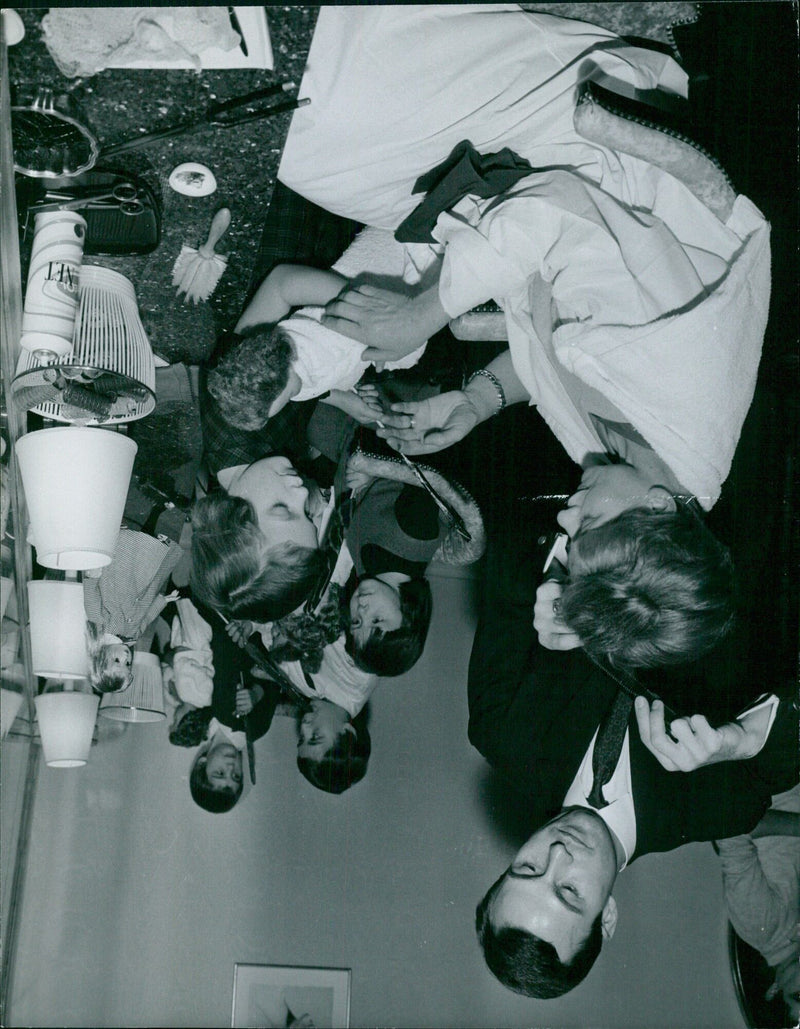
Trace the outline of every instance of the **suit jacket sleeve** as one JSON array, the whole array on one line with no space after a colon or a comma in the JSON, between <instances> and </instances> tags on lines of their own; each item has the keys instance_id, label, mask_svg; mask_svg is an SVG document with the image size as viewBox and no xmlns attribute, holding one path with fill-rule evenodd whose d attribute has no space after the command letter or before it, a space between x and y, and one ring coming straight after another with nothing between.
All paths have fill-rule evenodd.
<instances>
[{"instance_id":1,"label":"suit jacket sleeve","mask_svg":"<svg viewBox=\"0 0 800 1029\"><path fill-rule=\"evenodd\" d=\"M589 663L582 651L552 652L540 646L532 625L534 596L542 565L537 549L536 525L520 526L520 532L503 535L490 543L483 594L483 604L471 656L468 685L470 741L496 769L533 800L542 817L560 806L603 714L612 699L617 686Z\"/></svg>"}]
</instances>

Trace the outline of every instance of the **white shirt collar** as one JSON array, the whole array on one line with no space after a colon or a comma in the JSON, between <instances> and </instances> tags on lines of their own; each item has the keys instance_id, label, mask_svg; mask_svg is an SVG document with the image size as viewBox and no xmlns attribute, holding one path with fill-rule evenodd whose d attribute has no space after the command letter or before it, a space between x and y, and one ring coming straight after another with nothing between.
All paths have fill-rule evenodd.
<instances>
[{"instance_id":1,"label":"white shirt collar","mask_svg":"<svg viewBox=\"0 0 800 1029\"><path fill-rule=\"evenodd\" d=\"M619 761L610 781L603 786L603 797L608 802L607 806L599 809L592 808L587 799L593 784L592 760L598 729L594 735L577 773L565 797L564 806L581 806L595 811L620 843L624 857L618 871L622 870L630 860L636 848L636 821L633 801L628 730L625 735Z\"/></svg>"}]
</instances>

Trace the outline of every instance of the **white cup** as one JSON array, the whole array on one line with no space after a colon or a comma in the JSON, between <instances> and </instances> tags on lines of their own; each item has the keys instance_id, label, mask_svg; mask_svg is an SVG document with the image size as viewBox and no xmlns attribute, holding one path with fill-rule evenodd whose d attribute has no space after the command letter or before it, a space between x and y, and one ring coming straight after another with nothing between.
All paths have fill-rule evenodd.
<instances>
[{"instance_id":1,"label":"white cup","mask_svg":"<svg viewBox=\"0 0 800 1029\"><path fill-rule=\"evenodd\" d=\"M21 344L22 348L45 356L63 356L71 351L79 297L79 277L87 224L84 218L75 211L56 210L37 214L23 311Z\"/></svg>"}]
</instances>

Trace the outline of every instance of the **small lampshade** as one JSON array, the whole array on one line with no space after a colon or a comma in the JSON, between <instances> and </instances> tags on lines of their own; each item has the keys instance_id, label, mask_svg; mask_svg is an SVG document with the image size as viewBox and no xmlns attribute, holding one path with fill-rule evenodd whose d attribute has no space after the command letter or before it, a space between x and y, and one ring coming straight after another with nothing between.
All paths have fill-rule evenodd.
<instances>
[{"instance_id":1,"label":"small lampshade","mask_svg":"<svg viewBox=\"0 0 800 1029\"><path fill-rule=\"evenodd\" d=\"M84 766L88 761L99 702L99 697L93 694L67 691L41 694L34 699L45 760L48 766L62 768Z\"/></svg>"},{"instance_id":2,"label":"small lampshade","mask_svg":"<svg viewBox=\"0 0 800 1029\"><path fill-rule=\"evenodd\" d=\"M134 652L132 665L133 679L131 684L123 690L103 695L100 707L100 714L105 717L122 721L143 723L161 721L166 717L163 693L163 680L159 658L156 654Z\"/></svg>"},{"instance_id":3,"label":"small lampshade","mask_svg":"<svg viewBox=\"0 0 800 1029\"><path fill-rule=\"evenodd\" d=\"M46 567L79 570L103 567L111 562L117 541L137 446L134 441L119 433L97 428L70 426L37 430L20 437L15 446L30 518L31 532L38 563Z\"/></svg>"},{"instance_id":4,"label":"small lampshade","mask_svg":"<svg viewBox=\"0 0 800 1029\"><path fill-rule=\"evenodd\" d=\"M86 620L82 584L71 581L36 580L27 583L29 603L33 673L39 676L62 680L87 678L89 674L89 663L85 636Z\"/></svg>"}]
</instances>

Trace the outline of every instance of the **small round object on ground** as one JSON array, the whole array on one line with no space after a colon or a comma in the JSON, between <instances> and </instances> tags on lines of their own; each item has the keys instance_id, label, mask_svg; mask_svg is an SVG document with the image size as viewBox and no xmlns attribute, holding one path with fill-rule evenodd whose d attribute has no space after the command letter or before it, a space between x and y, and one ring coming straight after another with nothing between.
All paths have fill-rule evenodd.
<instances>
[{"instance_id":1,"label":"small round object on ground","mask_svg":"<svg viewBox=\"0 0 800 1029\"><path fill-rule=\"evenodd\" d=\"M216 191L217 185L215 177L209 168L201 164L193 162L182 163L171 171L169 178L169 184L172 189L183 195L194 197L201 197L209 195Z\"/></svg>"},{"instance_id":2,"label":"small round object on ground","mask_svg":"<svg viewBox=\"0 0 800 1029\"><path fill-rule=\"evenodd\" d=\"M25 35L25 26L19 14L14 9L2 9L2 16L4 24L4 29L7 46L12 46L21 41Z\"/></svg>"}]
</instances>

